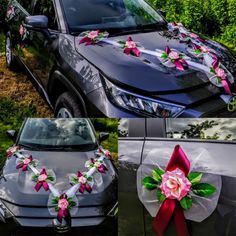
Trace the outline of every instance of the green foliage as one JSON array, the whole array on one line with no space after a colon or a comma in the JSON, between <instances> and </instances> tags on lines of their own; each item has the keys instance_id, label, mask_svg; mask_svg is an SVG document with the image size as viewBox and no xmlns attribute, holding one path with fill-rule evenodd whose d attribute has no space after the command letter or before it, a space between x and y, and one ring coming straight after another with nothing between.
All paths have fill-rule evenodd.
<instances>
[{"instance_id":1,"label":"green foliage","mask_svg":"<svg viewBox=\"0 0 236 236\"><path fill-rule=\"evenodd\" d=\"M143 186L148 189L151 190L155 189L156 188L157 188L158 181L157 183L152 177L148 176L144 178L143 181Z\"/></svg>"},{"instance_id":2,"label":"green foliage","mask_svg":"<svg viewBox=\"0 0 236 236\"><path fill-rule=\"evenodd\" d=\"M158 188L157 193L157 198L159 202L164 202L166 198L167 197L163 194L162 193L161 189Z\"/></svg>"},{"instance_id":3,"label":"green foliage","mask_svg":"<svg viewBox=\"0 0 236 236\"><path fill-rule=\"evenodd\" d=\"M36 111L35 107L31 106L30 107L23 105L18 104L11 100L12 99L3 98L5 99L0 99L0 149L0 163L1 165L4 155L5 157L5 152L13 143L6 135L6 131L9 130L19 130L23 121L26 117L33 117L36 115Z\"/></svg>"},{"instance_id":4,"label":"green foliage","mask_svg":"<svg viewBox=\"0 0 236 236\"><path fill-rule=\"evenodd\" d=\"M192 188L193 193L200 196L205 197L207 197L213 194L216 190L217 189L213 186L207 183L200 183L193 185Z\"/></svg>"},{"instance_id":5,"label":"green foliage","mask_svg":"<svg viewBox=\"0 0 236 236\"><path fill-rule=\"evenodd\" d=\"M157 9L163 9L166 13L166 17L169 22L174 21L183 23L186 27L193 31L203 34L220 42L233 49L236 53L236 0L164 0L146 0L150 3Z\"/></svg>"},{"instance_id":6,"label":"green foliage","mask_svg":"<svg viewBox=\"0 0 236 236\"><path fill-rule=\"evenodd\" d=\"M162 178L162 176L164 173L164 171L158 168L156 170L155 168L152 172L153 179L157 181L157 182L161 182Z\"/></svg>"},{"instance_id":7,"label":"green foliage","mask_svg":"<svg viewBox=\"0 0 236 236\"><path fill-rule=\"evenodd\" d=\"M202 177L202 173L195 172L191 172L188 176L188 178L191 183L191 184L195 184L200 182Z\"/></svg>"},{"instance_id":8,"label":"green foliage","mask_svg":"<svg viewBox=\"0 0 236 236\"><path fill-rule=\"evenodd\" d=\"M188 196L185 196L185 197L181 199L180 204L183 209L187 210L191 208L192 206L192 198Z\"/></svg>"}]
</instances>

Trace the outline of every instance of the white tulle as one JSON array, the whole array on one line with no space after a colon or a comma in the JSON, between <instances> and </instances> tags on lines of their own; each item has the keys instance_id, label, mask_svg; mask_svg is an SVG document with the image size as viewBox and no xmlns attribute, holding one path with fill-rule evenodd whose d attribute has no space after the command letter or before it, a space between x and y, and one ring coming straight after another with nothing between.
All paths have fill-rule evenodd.
<instances>
[{"instance_id":1,"label":"white tulle","mask_svg":"<svg viewBox=\"0 0 236 236\"><path fill-rule=\"evenodd\" d=\"M147 176L151 176L152 170L158 167L164 169L170 158L172 153L166 153L165 150L160 150L155 153L155 155L152 153L146 157L144 163L138 168L137 173L137 187L138 197L152 217L155 217L161 206L157 199L156 190L148 190L142 186L142 182L143 178ZM215 186L217 190L214 194L208 197L201 197L196 195L192 193L193 203L191 209L184 211L185 218L196 222L200 222L204 220L212 214L215 209L216 209L221 190L222 183L221 176L216 174L210 174L201 170L203 172L203 176L201 182L208 183ZM209 158L209 154L206 149L202 148L195 149L194 156L190 159L191 165L191 171L199 171L198 167L201 162L203 158Z\"/></svg>"}]
</instances>

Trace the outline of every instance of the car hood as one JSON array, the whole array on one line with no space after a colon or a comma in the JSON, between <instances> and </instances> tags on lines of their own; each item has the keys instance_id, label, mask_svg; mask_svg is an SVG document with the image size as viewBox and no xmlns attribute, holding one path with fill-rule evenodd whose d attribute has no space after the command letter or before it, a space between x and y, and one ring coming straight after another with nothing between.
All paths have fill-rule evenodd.
<instances>
[{"instance_id":1,"label":"car hood","mask_svg":"<svg viewBox=\"0 0 236 236\"><path fill-rule=\"evenodd\" d=\"M6 164L3 170L3 177L0 186L0 199L8 201L14 204L26 206L46 206L48 203L48 199L50 191L46 192L42 189L38 192L34 191L35 182L32 181L33 171L28 171L24 172L20 170L16 170L16 158L13 157L6 161ZM56 183L54 186L61 192L65 191L70 188L68 174L86 171L85 162L94 156L94 152L46 152L30 151L30 152L34 158L40 162L38 169L45 168L48 170L54 170L56 177ZM85 194L80 197L79 204L82 205L97 205L110 203L112 197L110 191L111 184L116 178L116 174L111 162L107 160L106 164L109 170L106 174L95 174L94 179L100 183L95 185L91 194Z\"/></svg>"},{"instance_id":2,"label":"car hood","mask_svg":"<svg viewBox=\"0 0 236 236\"><path fill-rule=\"evenodd\" d=\"M108 78L119 85L136 91L148 93L151 95L176 92L183 92L209 84L206 74L198 71L192 70L179 71L172 68L168 68L161 64L159 60L154 56L143 54L140 58L124 54L120 48L105 43L101 43L98 45L86 46L83 44L79 44L81 37L75 37L75 45L77 52L97 67ZM194 62L196 58L187 52L187 44L180 42L170 31L166 30L165 31L161 31L133 34L130 35L135 42L139 42L144 48L155 51L155 49L164 50L166 46L168 46L186 54L187 56L191 57ZM236 61L228 51L219 44L209 40L206 43L216 51L222 62L236 78ZM128 37L127 35L123 36L111 37L109 39L117 41L120 40L126 41Z\"/></svg>"}]
</instances>

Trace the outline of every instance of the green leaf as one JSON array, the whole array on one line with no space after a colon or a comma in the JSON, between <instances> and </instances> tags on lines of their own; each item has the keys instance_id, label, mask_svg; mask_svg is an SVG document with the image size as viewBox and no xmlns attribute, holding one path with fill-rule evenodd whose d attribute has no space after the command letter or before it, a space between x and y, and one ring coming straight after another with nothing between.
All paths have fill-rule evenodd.
<instances>
[{"instance_id":1,"label":"green leaf","mask_svg":"<svg viewBox=\"0 0 236 236\"><path fill-rule=\"evenodd\" d=\"M166 198L166 196L162 194L162 193L161 189L158 189L157 192L157 198L159 202L164 202L164 201Z\"/></svg>"},{"instance_id":2,"label":"green leaf","mask_svg":"<svg viewBox=\"0 0 236 236\"><path fill-rule=\"evenodd\" d=\"M212 195L216 190L217 189L213 186L207 183L199 183L192 186L192 188L193 193L195 193L197 195L205 197Z\"/></svg>"},{"instance_id":3,"label":"green leaf","mask_svg":"<svg viewBox=\"0 0 236 236\"><path fill-rule=\"evenodd\" d=\"M93 178L91 176L87 178L88 181L92 181Z\"/></svg>"},{"instance_id":4,"label":"green leaf","mask_svg":"<svg viewBox=\"0 0 236 236\"><path fill-rule=\"evenodd\" d=\"M51 181L54 181L54 177L52 176L48 176L48 178L47 179Z\"/></svg>"},{"instance_id":5,"label":"green leaf","mask_svg":"<svg viewBox=\"0 0 236 236\"><path fill-rule=\"evenodd\" d=\"M167 59L168 57L169 56L165 53L164 52L161 56L162 59Z\"/></svg>"},{"instance_id":6,"label":"green leaf","mask_svg":"<svg viewBox=\"0 0 236 236\"><path fill-rule=\"evenodd\" d=\"M52 204L56 204L54 205L58 204L58 200L54 198L53 200L52 198Z\"/></svg>"},{"instance_id":7,"label":"green leaf","mask_svg":"<svg viewBox=\"0 0 236 236\"><path fill-rule=\"evenodd\" d=\"M152 172L153 179L157 181L157 182L161 182L162 178L162 176L164 173L164 171L158 168L156 170L155 168Z\"/></svg>"},{"instance_id":8,"label":"green leaf","mask_svg":"<svg viewBox=\"0 0 236 236\"><path fill-rule=\"evenodd\" d=\"M71 203L70 201L70 206L71 208L76 206L76 204L73 200Z\"/></svg>"},{"instance_id":9,"label":"green leaf","mask_svg":"<svg viewBox=\"0 0 236 236\"><path fill-rule=\"evenodd\" d=\"M211 73L215 73L215 71L213 67L211 67L210 70Z\"/></svg>"},{"instance_id":10,"label":"green leaf","mask_svg":"<svg viewBox=\"0 0 236 236\"><path fill-rule=\"evenodd\" d=\"M59 206L55 207L55 209L58 213L59 210L59 207L57 207Z\"/></svg>"},{"instance_id":11,"label":"green leaf","mask_svg":"<svg viewBox=\"0 0 236 236\"><path fill-rule=\"evenodd\" d=\"M185 196L185 197L181 199L180 204L183 209L187 210L191 208L192 206L192 198L188 196Z\"/></svg>"},{"instance_id":12,"label":"green leaf","mask_svg":"<svg viewBox=\"0 0 236 236\"><path fill-rule=\"evenodd\" d=\"M202 173L195 172L191 172L187 177L189 180L193 185L200 182L202 177Z\"/></svg>"},{"instance_id":13,"label":"green leaf","mask_svg":"<svg viewBox=\"0 0 236 236\"><path fill-rule=\"evenodd\" d=\"M150 190L152 190L156 188L157 188L157 182L151 177L148 176L143 179L143 183L144 187Z\"/></svg>"}]
</instances>

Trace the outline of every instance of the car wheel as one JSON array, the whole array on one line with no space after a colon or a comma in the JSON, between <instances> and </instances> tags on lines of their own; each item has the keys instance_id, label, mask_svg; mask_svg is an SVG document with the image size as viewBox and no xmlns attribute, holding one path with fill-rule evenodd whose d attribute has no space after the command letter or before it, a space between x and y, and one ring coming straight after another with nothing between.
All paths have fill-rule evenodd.
<instances>
[{"instance_id":1,"label":"car wheel","mask_svg":"<svg viewBox=\"0 0 236 236\"><path fill-rule=\"evenodd\" d=\"M80 103L73 95L68 92L66 92L59 96L59 97L56 103L55 108L55 117L60 118L65 118L82 117L83 115L83 114Z\"/></svg>"},{"instance_id":2,"label":"car wheel","mask_svg":"<svg viewBox=\"0 0 236 236\"><path fill-rule=\"evenodd\" d=\"M6 64L8 68L12 70L16 70L16 59L12 51L12 46L11 35L9 31L6 36L5 45L5 50Z\"/></svg>"}]
</instances>

